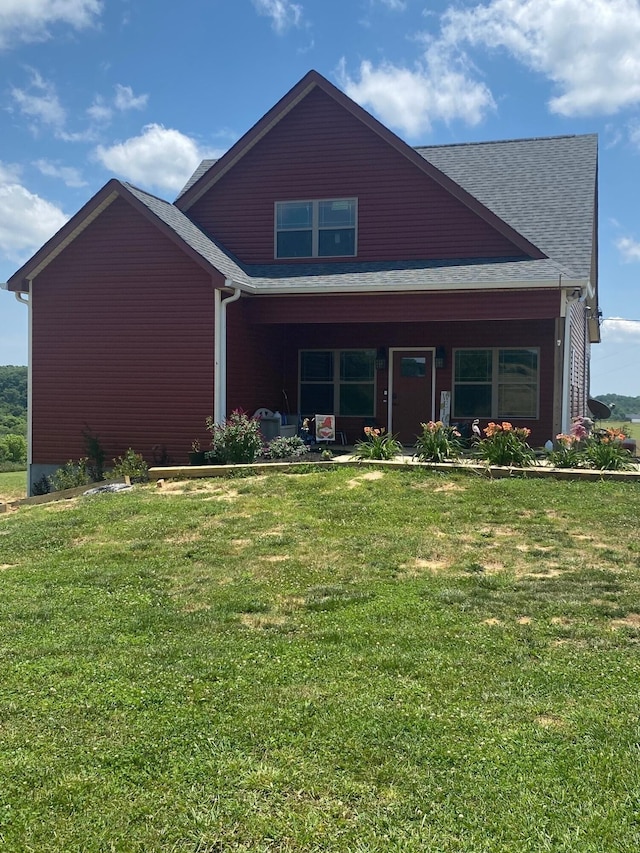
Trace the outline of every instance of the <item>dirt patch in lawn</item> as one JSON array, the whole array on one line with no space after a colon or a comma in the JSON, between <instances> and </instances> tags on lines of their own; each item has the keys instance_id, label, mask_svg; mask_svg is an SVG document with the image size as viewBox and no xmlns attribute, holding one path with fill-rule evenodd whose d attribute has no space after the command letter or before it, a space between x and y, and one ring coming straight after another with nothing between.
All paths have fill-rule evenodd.
<instances>
[{"instance_id":1,"label":"dirt patch in lawn","mask_svg":"<svg viewBox=\"0 0 640 853\"><path fill-rule=\"evenodd\" d=\"M382 479L384 476L384 472L378 471L372 471L347 481L348 488L355 488L362 484L362 482L367 481L374 481Z\"/></svg>"}]
</instances>

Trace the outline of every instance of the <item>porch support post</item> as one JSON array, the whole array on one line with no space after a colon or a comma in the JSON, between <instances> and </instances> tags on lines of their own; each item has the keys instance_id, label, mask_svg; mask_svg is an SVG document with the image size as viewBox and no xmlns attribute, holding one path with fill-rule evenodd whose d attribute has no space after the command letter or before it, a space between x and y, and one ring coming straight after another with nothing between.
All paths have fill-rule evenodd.
<instances>
[{"instance_id":1,"label":"porch support post","mask_svg":"<svg viewBox=\"0 0 640 853\"><path fill-rule=\"evenodd\" d=\"M227 279L224 284L235 291L229 299L223 300L221 288L214 288L214 419L214 423L223 423L227 413L227 306L240 298L242 291L234 285L232 280Z\"/></svg>"}]
</instances>

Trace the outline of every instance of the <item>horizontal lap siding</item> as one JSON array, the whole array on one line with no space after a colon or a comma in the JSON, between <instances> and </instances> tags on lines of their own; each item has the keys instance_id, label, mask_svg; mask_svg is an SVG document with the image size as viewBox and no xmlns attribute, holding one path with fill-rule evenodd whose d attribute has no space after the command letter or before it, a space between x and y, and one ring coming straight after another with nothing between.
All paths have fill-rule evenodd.
<instances>
[{"instance_id":1,"label":"horizontal lap siding","mask_svg":"<svg viewBox=\"0 0 640 853\"><path fill-rule=\"evenodd\" d=\"M248 299L243 298L229 306L227 314L227 413L239 408L251 414L259 408L284 411L286 407L282 392L284 371L284 338L282 332L266 326L257 326L247 321L246 311Z\"/></svg>"},{"instance_id":2,"label":"horizontal lap siding","mask_svg":"<svg viewBox=\"0 0 640 853\"><path fill-rule=\"evenodd\" d=\"M85 454L81 431L85 423L101 438L109 460L131 446L149 461L164 451L176 462L186 460L193 437L206 435L204 420L213 410L213 298L211 278L121 198L117 200L34 280L33 295L33 463L56 464Z\"/></svg>"},{"instance_id":3,"label":"horizontal lap siding","mask_svg":"<svg viewBox=\"0 0 640 853\"><path fill-rule=\"evenodd\" d=\"M366 323L384 321L425 320L452 320L542 318L557 317L560 311L560 290L543 290L501 291L469 291L458 293L387 294L302 296L260 297L251 298L247 309L252 323L333 323L347 320Z\"/></svg>"},{"instance_id":4,"label":"horizontal lap siding","mask_svg":"<svg viewBox=\"0 0 640 853\"><path fill-rule=\"evenodd\" d=\"M274 202L280 200L358 197L358 260L518 256L522 253L512 243L410 162L318 88L286 116L189 210L189 215L246 263L268 263L274 258Z\"/></svg>"},{"instance_id":5,"label":"horizontal lap siding","mask_svg":"<svg viewBox=\"0 0 640 853\"><path fill-rule=\"evenodd\" d=\"M570 374L569 378L570 390L570 417L584 416L589 414L587 405L589 380L588 373L589 345L587 335L587 309L585 303L581 302L569 303L568 309L570 313Z\"/></svg>"},{"instance_id":6,"label":"horizontal lap siding","mask_svg":"<svg viewBox=\"0 0 640 853\"><path fill-rule=\"evenodd\" d=\"M452 390L453 349L460 347L540 347L540 419L520 422L532 429L531 441L540 446L552 435L552 425L555 337L554 319L541 320L521 319L504 322L492 320L479 322L470 321L383 323L353 324L348 323L287 325L270 327L268 358L259 373L253 363L248 370L240 348L229 352L231 375L237 375L243 389L242 400L262 401L256 404L279 409L278 390L273 383L273 374L265 371L265 364L278 365L282 371L280 381L288 396L291 411L298 411L298 353L300 349L336 349L392 347L445 347L446 367L436 371L436 419L439 414L439 399L441 390ZM387 413L383 392L388 382L386 371L377 371L377 402L376 417L381 424L386 425ZM361 437L362 418L339 418L337 427L346 432L348 440L352 442ZM251 336L250 325L245 325L243 331ZM268 401L269 392L276 398L274 404ZM230 363L236 358L235 367Z\"/></svg>"}]
</instances>

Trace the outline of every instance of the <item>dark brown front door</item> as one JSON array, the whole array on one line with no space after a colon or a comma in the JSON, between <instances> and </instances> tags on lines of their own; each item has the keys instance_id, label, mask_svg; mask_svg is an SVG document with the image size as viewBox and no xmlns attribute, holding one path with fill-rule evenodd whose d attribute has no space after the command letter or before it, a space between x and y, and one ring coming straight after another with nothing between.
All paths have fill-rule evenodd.
<instances>
[{"instance_id":1,"label":"dark brown front door","mask_svg":"<svg viewBox=\"0 0 640 853\"><path fill-rule=\"evenodd\" d=\"M392 431L404 445L412 446L421 430L420 423L432 420L432 351L421 349L400 350L392 352Z\"/></svg>"}]
</instances>

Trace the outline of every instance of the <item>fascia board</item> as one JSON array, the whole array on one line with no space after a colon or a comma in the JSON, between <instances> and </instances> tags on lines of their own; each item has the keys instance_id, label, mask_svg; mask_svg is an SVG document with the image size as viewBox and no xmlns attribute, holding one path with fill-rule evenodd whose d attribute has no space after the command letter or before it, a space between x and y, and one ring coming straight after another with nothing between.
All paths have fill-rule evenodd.
<instances>
[{"instance_id":1,"label":"fascia board","mask_svg":"<svg viewBox=\"0 0 640 853\"><path fill-rule=\"evenodd\" d=\"M269 286L248 282L233 282L239 289L248 294L264 296L342 294L359 294L364 296L374 293L419 293L476 291L551 289L559 289L558 278L544 280L530 280L495 282L489 284L485 281L479 282L452 282L418 287L414 284L386 284L365 286L332 284L311 287L302 285L285 286L281 285ZM562 287L580 287L583 281L562 279Z\"/></svg>"}]
</instances>

